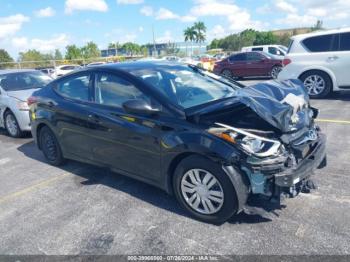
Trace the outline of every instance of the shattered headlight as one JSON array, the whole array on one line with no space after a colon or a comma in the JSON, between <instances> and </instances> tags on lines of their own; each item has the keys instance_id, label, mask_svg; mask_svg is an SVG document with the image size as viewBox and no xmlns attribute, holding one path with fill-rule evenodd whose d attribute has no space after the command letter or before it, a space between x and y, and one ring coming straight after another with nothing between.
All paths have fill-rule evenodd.
<instances>
[{"instance_id":1,"label":"shattered headlight","mask_svg":"<svg viewBox=\"0 0 350 262\"><path fill-rule=\"evenodd\" d=\"M259 157L264 157L276 155L278 154L281 146L281 144L279 141L265 138L256 135L243 130L219 123L215 123L218 125L227 129L223 132L216 133L214 134L218 136L225 140L237 145L243 150L249 154L255 155Z\"/></svg>"}]
</instances>

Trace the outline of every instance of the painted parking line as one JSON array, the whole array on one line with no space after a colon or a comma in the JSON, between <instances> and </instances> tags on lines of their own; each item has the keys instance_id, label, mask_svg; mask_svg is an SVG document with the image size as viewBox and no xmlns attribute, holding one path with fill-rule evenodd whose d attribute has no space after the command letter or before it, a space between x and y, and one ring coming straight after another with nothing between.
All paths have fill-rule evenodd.
<instances>
[{"instance_id":1,"label":"painted parking line","mask_svg":"<svg viewBox=\"0 0 350 262\"><path fill-rule=\"evenodd\" d=\"M333 123L346 124L350 124L350 121L346 120L342 120L326 119L316 119L316 122L322 122Z\"/></svg>"},{"instance_id":2,"label":"painted parking line","mask_svg":"<svg viewBox=\"0 0 350 262\"><path fill-rule=\"evenodd\" d=\"M7 201L23 195L30 192L34 191L37 189L42 188L56 181L64 178L70 175L70 173L65 173L62 175L56 176L52 178L48 179L36 184L32 185L28 187L15 192L9 194L2 197L0 197L0 204L1 204Z\"/></svg>"}]
</instances>

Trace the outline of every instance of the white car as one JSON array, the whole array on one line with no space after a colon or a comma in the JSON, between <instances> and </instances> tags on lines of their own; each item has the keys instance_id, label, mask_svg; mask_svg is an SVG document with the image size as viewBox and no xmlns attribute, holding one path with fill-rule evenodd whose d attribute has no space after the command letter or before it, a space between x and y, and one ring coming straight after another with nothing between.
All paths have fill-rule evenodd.
<instances>
[{"instance_id":1,"label":"white car","mask_svg":"<svg viewBox=\"0 0 350 262\"><path fill-rule=\"evenodd\" d=\"M292 79L290 78L300 79L308 90L310 97L315 98L321 98L326 97L331 91L350 90L350 76L349 72L350 64L350 28L345 28L341 29L331 30L293 36L288 52L283 61L284 66L278 77L279 80Z\"/></svg>"},{"instance_id":2,"label":"white car","mask_svg":"<svg viewBox=\"0 0 350 262\"><path fill-rule=\"evenodd\" d=\"M35 91L49 83L53 79L40 71L34 70L0 70L0 127L5 128L11 137L21 137L24 132L30 131L29 106L28 108L27 100L32 94Z\"/></svg>"},{"instance_id":3,"label":"white car","mask_svg":"<svg viewBox=\"0 0 350 262\"><path fill-rule=\"evenodd\" d=\"M282 45L260 45L258 46L254 46L242 47L241 51L243 52L247 52L258 51L267 53L273 57L274 58L279 59L283 59L283 58L287 52L287 47L286 47Z\"/></svg>"},{"instance_id":4,"label":"white car","mask_svg":"<svg viewBox=\"0 0 350 262\"><path fill-rule=\"evenodd\" d=\"M59 77L74 71L81 68L81 66L77 65L60 65L55 68L55 73L56 77Z\"/></svg>"}]
</instances>

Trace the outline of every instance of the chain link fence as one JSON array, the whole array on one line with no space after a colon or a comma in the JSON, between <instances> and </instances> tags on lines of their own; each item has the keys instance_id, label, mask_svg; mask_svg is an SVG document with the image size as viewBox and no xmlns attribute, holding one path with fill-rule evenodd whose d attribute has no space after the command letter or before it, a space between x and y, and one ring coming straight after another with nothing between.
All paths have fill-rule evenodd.
<instances>
[{"instance_id":1,"label":"chain link fence","mask_svg":"<svg viewBox=\"0 0 350 262\"><path fill-rule=\"evenodd\" d=\"M0 62L0 69L34 69L51 68L55 68L56 66L72 64L77 64L83 66L87 65L91 63L101 62L108 63L121 62L125 61L136 60L141 58L144 56L128 56L130 57L122 56L116 56L114 57L104 57L85 59L73 59L69 60L65 59L59 60L52 60L30 61L8 62Z\"/></svg>"}]
</instances>

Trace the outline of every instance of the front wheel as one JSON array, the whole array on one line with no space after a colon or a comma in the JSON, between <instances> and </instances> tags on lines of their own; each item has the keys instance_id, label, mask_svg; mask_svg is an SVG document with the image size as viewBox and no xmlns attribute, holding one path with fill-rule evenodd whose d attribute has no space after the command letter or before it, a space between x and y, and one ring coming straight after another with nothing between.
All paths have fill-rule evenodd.
<instances>
[{"instance_id":1,"label":"front wheel","mask_svg":"<svg viewBox=\"0 0 350 262\"><path fill-rule=\"evenodd\" d=\"M233 75L231 71L232 70L224 69L221 74L223 76L227 78L233 78Z\"/></svg>"},{"instance_id":2,"label":"front wheel","mask_svg":"<svg viewBox=\"0 0 350 262\"><path fill-rule=\"evenodd\" d=\"M46 126L40 129L39 138L41 148L45 157L50 164L55 166L59 166L63 164L65 160L63 157L61 149L55 136L53 132Z\"/></svg>"},{"instance_id":3,"label":"front wheel","mask_svg":"<svg viewBox=\"0 0 350 262\"><path fill-rule=\"evenodd\" d=\"M224 222L237 213L238 207L238 203L236 193L232 183L227 175L218 164L200 156L191 156L181 161L174 172L173 183L174 191L177 199L182 206L194 217L207 223L220 224Z\"/></svg>"}]
</instances>

